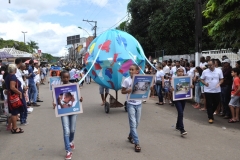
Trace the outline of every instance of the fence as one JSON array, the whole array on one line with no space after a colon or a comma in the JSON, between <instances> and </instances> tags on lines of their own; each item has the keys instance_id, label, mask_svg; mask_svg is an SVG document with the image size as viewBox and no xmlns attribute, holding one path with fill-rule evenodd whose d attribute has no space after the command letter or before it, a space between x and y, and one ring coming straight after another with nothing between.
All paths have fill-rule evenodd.
<instances>
[{"instance_id":1,"label":"fence","mask_svg":"<svg viewBox=\"0 0 240 160\"><path fill-rule=\"evenodd\" d=\"M226 49L221 49L223 50L214 50L202 51L202 56L207 57L205 56L210 56L211 58L218 59L221 61L222 57L222 56L226 55L231 61L231 65L234 66L235 66L236 61L240 60L240 51L237 53L235 53L230 50ZM188 59L188 61L193 60L195 60L195 54L187 54L185 55L165 55L163 58L163 60L167 60L169 59L176 60L180 60L181 58L186 59Z\"/></svg>"}]
</instances>

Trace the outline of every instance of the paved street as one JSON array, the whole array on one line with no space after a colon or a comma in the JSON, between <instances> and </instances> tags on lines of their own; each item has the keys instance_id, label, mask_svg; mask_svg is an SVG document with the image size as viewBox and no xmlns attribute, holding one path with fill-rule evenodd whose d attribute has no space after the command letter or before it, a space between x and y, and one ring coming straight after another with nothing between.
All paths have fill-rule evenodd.
<instances>
[{"instance_id":1,"label":"paved street","mask_svg":"<svg viewBox=\"0 0 240 160\"><path fill-rule=\"evenodd\" d=\"M179 132L175 131L176 116L176 109L168 105L159 106L155 105L157 98L148 100L143 106L142 115L140 125L138 130L142 152L138 153L134 153L134 146L127 141L129 129L127 114L123 108L111 109L109 114L104 113L104 109L101 105L101 101L97 84L93 83L89 85L85 83L83 88L81 89L81 93L84 99L83 106L83 114L78 116L75 138L75 143L76 149L73 153L72 160L132 160L136 159L145 160L205 160L209 159L214 160L224 160L228 159L235 160L239 160L240 132L240 123L228 124L227 121L217 116L214 124L208 124L207 113L194 109L189 103L186 108L184 121L185 128L188 133L186 137L181 137ZM41 107L35 108L33 113L29 115L29 126L23 126L25 133L16 135L12 135L5 127L3 123L0 124L0 160L59 160L64 159L65 154L62 131L61 120L55 117L52 107L52 96L47 85L41 85L40 96L43 101ZM119 90L119 101L123 103L126 95L122 95ZM111 90L111 94L115 96L115 92Z\"/></svg>"}]
</instances>

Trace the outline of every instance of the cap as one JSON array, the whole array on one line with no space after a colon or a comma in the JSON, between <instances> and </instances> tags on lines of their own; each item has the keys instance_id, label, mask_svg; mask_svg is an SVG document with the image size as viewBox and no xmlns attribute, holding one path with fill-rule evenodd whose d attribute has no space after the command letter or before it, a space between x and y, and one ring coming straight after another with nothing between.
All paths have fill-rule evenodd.
<instances>
[{"instance_id":1,"label":"cap","mask_svg":"<svg viewBox=\"0 0 240 160\"><path fill-rule=\"evenodd\" d=\"M224 63L229 63L230 65L231 61L229 59L225 59L221 62Z\"/></svg>"}]
</instances>

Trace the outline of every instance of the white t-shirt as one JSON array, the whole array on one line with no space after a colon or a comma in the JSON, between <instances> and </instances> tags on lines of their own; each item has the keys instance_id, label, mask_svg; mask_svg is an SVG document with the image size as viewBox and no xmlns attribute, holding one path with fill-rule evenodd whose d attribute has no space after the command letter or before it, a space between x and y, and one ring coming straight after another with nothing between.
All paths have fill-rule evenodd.
<instances>
[{"instance_id":1,"label":"white t-shirt","mask_svg":"<svg viewBox=\"0 0 240 160\"><path fill-rule=\"evenodd\" d=\"M200 68L204 68L205 66L206 64L207 66L207 62L202 63L201 61L199 65Z\"/></svg>"},{"instance_id":2,"label":"white t-shirt","mask_svg":"<svg viewBox=\"0 0 240 160\"><path fill-rule=\"evenodd\" d=\"M35 83L39 83L40 81L40 75L38 74L36 74L35 78L34 76L34 81ZM33 73L34 72L38 72L38 69L34 67Z\"/></svg>"},{"instance_id":3,"label":"white t-shirt","mask_svg":"<svg viewBox=\"0 0 240 160\"><path fill-rule=\"evenodd\" d=\"M202 74L201 79L205 81L205 83L208 83L209 84L208 88L207 86L204 86L204 92L211 93L217 93L221 92L221 90L220 86L218 87L216 87L218 84L220 80L224 78L223 75L222 70L221 70L217 68L215 68L214 71L212 71L209 69L204 70Z\"/></svg>"},{"instance_id":4,"label":"white t-shirt","mask_svg":"<svg viewBox=\"0 0 240 160\"><path fill-rule=\"evenodd\" d=\"M177 72L177 67L175 66L171 68L173 69L170 70L170 75L171 73L172 77L176 77L177 75L176 70ZM184 75L186 75L186 71L184 67L180 66L179 68L183 68L184 72Z\"/></svg>"},{"instance_id":5,"label":"white t-shirt","mask_svg":"<svg viewBox=\"0 0 240 160\"><path fill-rule=\"evenodd\" d=\"M187 75L193 78L194 77L194 73L195 67L191 68L187 73Z\"/></svg>"},{"instance_id":6,"label":"white t-shirt","mask_svg":"<svg viewBox=\"0 0 240 160\"><path fill-rule=\"evenodd\" d=\"M168 73L170 73L170 68L166 65L167 66L163 67L163 70L165 74Z\"/></svg>"},{"instance_id":7,"label":"white t-shirt","mask_svg":"<svg viewBox=\"0 0 240 160\"><path fill-rule=\"evenodd\" d=\"M128 89L132 87L131 84L132 86L132 81L131 77L128 77L123 81L122 86L122 87ZM127 96L127 100L129 104L135 105L139 105L143 102L140 100L128 100L128 93Z\"/></svg>"},{"instance_id":8,"label":"white t-shirt","mask_svg":"<svg viewBox=\"0 0 240 160\"><path fill-rule=\"evenodd\" d=\"M23 90L23 86L24 82L22 76L22 74L18 68L17 69L17 70L15 74L17 78L21 83L21 87Z\"/></svg>"},{"instance_id":9,"label":"white t-shirt","mask_svg":"<svg viewBox=\"0 0 240 160\"><path fill-rule=\"evenodd\" d=\"M30 75L29 74L28 70L23 70L24 75L26 76ZM27 82L29 82L27 78L26 81L26 85L28 86L29 83Z\"/></svg>"},{"instance_id":10,"label":"white t-shirt","mask_svg":"<svg viewBox=\"0 0 240 160\"><path fill-rule=\"evenodd\" d=\"M165 74L163 70L158 71L160 70L158 70L155 77L155 81L162 81L162 76L163 78Z\"/></svg>"}]
</instances>

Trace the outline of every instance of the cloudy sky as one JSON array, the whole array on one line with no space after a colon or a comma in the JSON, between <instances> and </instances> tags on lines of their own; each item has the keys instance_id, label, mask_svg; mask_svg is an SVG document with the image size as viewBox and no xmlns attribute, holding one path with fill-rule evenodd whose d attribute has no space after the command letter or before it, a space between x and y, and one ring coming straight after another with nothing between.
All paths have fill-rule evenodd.
<instances>
[{"instance_id":1,"label":"cloudy sky","mask_svg":"<svg viewBox=\"0 0 240 160\"><path fill-rule=\"evenodd\" d=\"M92 26L88 23L81 20L85 19L97 21L97 34L98 34L112 27L116 27L116 23L120 21L127 15L127 5L130 0L11 0L10 5L7 0L1 0L0 11L0 38L6 40L11 39L19 41L24 41L24 37L22 31L26 31L26 42L32 40L38 43L41 50L46 53L50 53L55 56L63 56L66 51L66 37L68 36L80 34L81 37L86 37L88 36L87 32L93 36ZM78 29L78 26L82 27L86 31Z\"/></svg>"}]
</instances>

